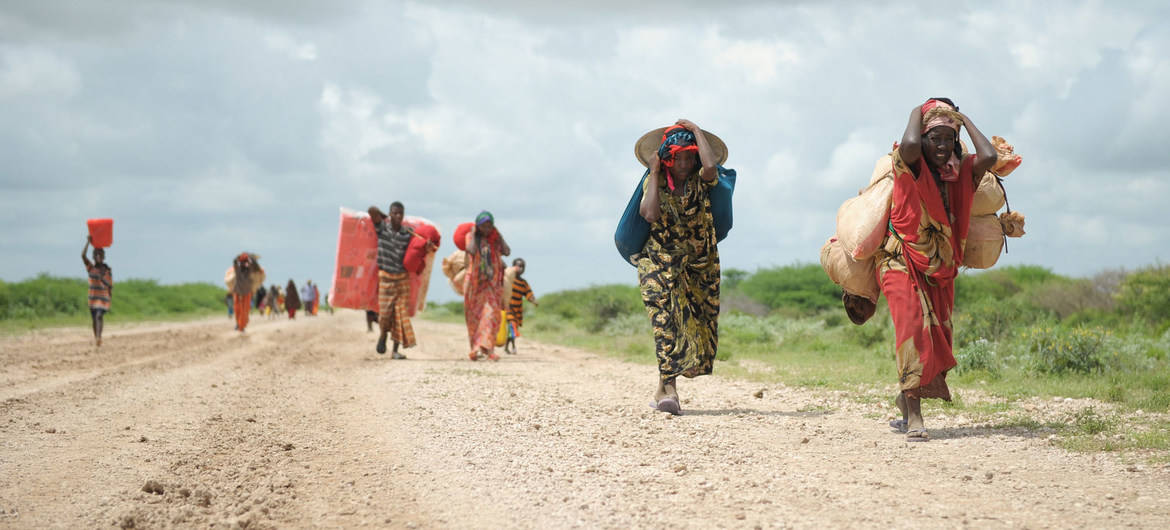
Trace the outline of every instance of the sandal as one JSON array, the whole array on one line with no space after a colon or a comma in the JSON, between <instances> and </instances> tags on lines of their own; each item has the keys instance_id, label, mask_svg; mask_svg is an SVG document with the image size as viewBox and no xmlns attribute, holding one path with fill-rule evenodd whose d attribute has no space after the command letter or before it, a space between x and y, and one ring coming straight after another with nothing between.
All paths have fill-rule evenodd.
<instances>
[{"instance_id":1,"label":"sandal","mask_svg":"<svg viewBox=\"0 0 1170 530\"><path fill-rule=\"evenodd\" d=\"M488 355L488 359L492 361L499 361L500 357L498 354L492 353Z\"/></svg>"},{"instance_id":2,"label":"sandal","mask_svg":"<svg viewBox=\"0 0 1170 530\"><path fill-rule=\"evenodd\" d=\"M907 431L906 436L906 442L928 442L930 438L929 437L928 432L924 429L916 429Z\"/></svg>"},{"instance_id":3,"label":"sandal","mask_svg":"<svg viewBox=\"0 0 1170 530\"><path fill-rule=\"evenodd\" d=\"M681 408L678 401L674 398L670 397L665 397L654 404L654 408L659 411L668 413L676 416L681 415Z\"/></svg>"},{"instance_id":4,"label":"sandal","mask_svg":"<svg viewBox=\"0 0 1170 530\"><path fill-rule=\"evenodd\" d=\"M908 428L908 422L904 419L897 419L889 421L889 426L896 431L900 433L906 433Z\"/></svg>"},{"instance_id":5,"label":"sandal","mask_svg":"<svg viewBox=\"0 0 1170 530\"><path fill-rule=\"evenodd\" d=\"M469 359L472 361L477 361L478 359L477 351L471 351L469 354Z\"/></svg>"}]
</instances>

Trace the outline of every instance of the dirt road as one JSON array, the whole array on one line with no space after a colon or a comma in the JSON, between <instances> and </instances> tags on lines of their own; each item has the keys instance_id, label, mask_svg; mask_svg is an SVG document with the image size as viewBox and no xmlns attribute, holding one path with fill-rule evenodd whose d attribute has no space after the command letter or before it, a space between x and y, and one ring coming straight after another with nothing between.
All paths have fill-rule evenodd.
<instances>
[{"instance_id":1,"label":"dirt road","mask_svg":"<svg viewBox=\"0 0 1170 530\"><path fill-rule=\"evenodd\" d=\"M0 339L0 527L162 527L623 528L886 527L1170 527L1170 469L1106 455L1069 454L1040 435L959 426L928 418L932 442L912 445L884 426L888 405L859 403L826 393L707 377L680 383L686 415L673 418L648 409L655 370L563 347L523 343L520 354L495 363L467 361L463 327L415 320L420 345L403 362L376 355L359 312L340 312L334 316L256 322L241 337L226 318L189 323L111 326L101 350L91 347L85 329L56 330Z\"/></svg>"}]
</instances>

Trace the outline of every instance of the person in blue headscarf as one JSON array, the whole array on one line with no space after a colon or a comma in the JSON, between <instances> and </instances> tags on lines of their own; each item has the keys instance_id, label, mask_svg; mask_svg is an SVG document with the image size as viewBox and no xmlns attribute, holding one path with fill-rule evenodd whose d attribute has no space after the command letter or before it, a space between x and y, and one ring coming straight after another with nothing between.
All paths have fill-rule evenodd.
<instances>
[{"instance_id":1,"label":"person in blue headscarf","mask_svg":"<svg viewBox=\"0 0 1170 530\"><path fill-rule=\"evenodd\" d=\"M639 213L650 225L649 237L636 262L643 301L652 325L659 370L659 378L654 405L660 411L676 414L682 412L676 385L677 376L692 377L711 374L717 349L718 335L720 265L709 191L717 184L720 158L712 148L704 131L688 120L682 119L664 130L656 156L651 156Z\"/></svg>"}]
</instances>

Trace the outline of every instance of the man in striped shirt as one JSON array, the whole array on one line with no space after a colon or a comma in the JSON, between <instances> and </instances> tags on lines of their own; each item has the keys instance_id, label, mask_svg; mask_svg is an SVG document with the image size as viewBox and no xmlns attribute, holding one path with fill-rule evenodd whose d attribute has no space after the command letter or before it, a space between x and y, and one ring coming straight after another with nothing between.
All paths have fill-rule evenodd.
<instances>
[{"instance_id":1,"label":"man in striped shirt","mask_svg":"<svg viewBox=\"0 0 1170 530\"><path fill-rule=\"evenodd\" d=\"M518 335L523 319L523 302L525 298L535 306L539 306L528 283L522 276L525 270L526 263L522 258L516 258L513 262L513 267L516 271L511 290L507 312L507 317L509 329L505 352L511 354L516 354L515 339Z\"/></svg>"},{"instance_id":2,"label":"man in striped shirt","mask_svg":"<svg viewBox=\"0 0 1170 530\"><path fill-rule=\"evenodd\" d=\"M388 216L374 205L368 209L378 240L378 297L380 334L376 347L376 353L385 354L388 334L393 342L392 359L407 359L398 351L401 346L404 350L417 344L406 308L410 292L409 278L403 262L410 239L416 235L410 227L403 224L404 205L396 200L390 206ZM435 251L435 246L428 242L427 251Z\"/></svg>"},{"instance_id":3,"label":"man in striped shirt","mask_svg":"<svg viewBox=\"0 0 1170 530\"><path fill-rule=\"evenodd\" d=\"M103 318L105 313L109 311L111 302L113 285L111 268L104 261L105 254L103 248L93 248L93 263L88 259L87 253L93 238L89 237L81 255L88 274L88 305L90 309L94 336L96 341L96 346L100 347L102 342Z\"/></svg>"}]
</instances>

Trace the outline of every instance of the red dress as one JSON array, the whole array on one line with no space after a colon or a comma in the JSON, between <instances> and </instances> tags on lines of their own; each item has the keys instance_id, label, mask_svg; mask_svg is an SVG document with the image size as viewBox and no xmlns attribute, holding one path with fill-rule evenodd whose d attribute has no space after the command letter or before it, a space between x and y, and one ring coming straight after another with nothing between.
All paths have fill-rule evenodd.
<instances>
[{"instance_id":1,"label":"red dress","mask_svg":"<svg viewBox=\"0 0 1170 530\"><path fill-rule=\"evenodd\" d=\"M970 211L975 188L972 177L974 155L964 156L956 182L943 182L941 190L923 159L918 160L916 171L904 164L896 150L893 159L895 179L890 216L891 233L877 256L877 273L882 292L886 297L895 329L897 359L900 387L910 397L951 399L945 380L946 371L955 366L951 316L954 305L954 280L958 273L970 222Z\"/></svg>"}]
</instances>

